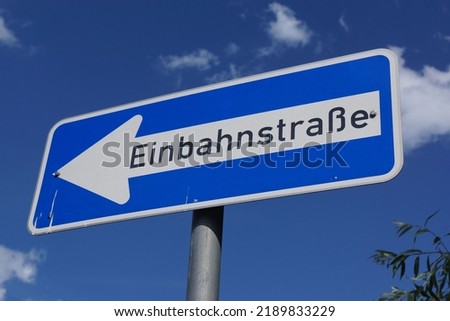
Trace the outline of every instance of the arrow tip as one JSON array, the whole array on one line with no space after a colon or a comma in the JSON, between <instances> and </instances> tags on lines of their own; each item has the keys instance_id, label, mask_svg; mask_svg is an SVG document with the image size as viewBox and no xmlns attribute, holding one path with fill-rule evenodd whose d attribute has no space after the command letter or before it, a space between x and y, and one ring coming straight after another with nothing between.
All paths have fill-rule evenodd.
<instances>
[{"instance_id":1,"label":"arrow tip","mask_svg":"<svg viewBox=\"0 0 450 321\"><path fill-rule=\"evenodd\" d=\"M142 115L136 115L104 137L55 172L54 176L62 179L82 188L116 203L122 205L128 202L130 198L128 166L127 168L123 162L124 150L124 138L126 133L131 138L135 138L140 125L142 121ZM110 162L106 163L109 160L105 154L104 149L106 144L113 146L119 146L116 153L121 156L121 161L113 167Z\"/></svg>"}]
</instances>

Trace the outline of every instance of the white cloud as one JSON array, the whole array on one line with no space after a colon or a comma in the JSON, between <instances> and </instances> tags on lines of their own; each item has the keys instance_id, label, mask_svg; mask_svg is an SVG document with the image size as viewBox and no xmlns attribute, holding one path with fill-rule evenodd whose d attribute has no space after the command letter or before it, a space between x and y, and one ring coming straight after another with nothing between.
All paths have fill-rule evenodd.
<instances>
[{"instance_id":1,"label":"white cloud","mask_svg":"<svg viewBox=\"0 0 450 321\"><path fill-rule=\"evenodd\" d=\"M200 49L186 55L178 56L176 55L160 56L160 61L162 65L165 69L171 70L175 70L187 68L195 68L201 70L206 70L210 69L214 65L220 64L218 57L209 51L204 49Z\"/></svg>"},{"instance_id":2,"label":"white cloud","mask_svg":"<svg viewBox=\"0 0 450 321\"><path fill-rule=\"evenodd\" d=\"M241 77L241 73L239 69L234 65L236 64L231 63L228 70L217 73L210 77L206 78L207 83L215 83L228 80L237 78Z\"/></svg>"},{"instance_id":3,"label":"white cloud","mask_svg":"<svg viewBox=\"0 0 450 321\"><path fill-rule=\"evenodd\" d=\"M6 25L4 18L0 16L0 44L2 44L11 47L16 47L20 45L19 41L14 34Z\"/></svg>"},{"instance_id":4,"label":"white cloud","mask_svg":"<svg viewBox=\"0 0 450 321\"><path fill-rule=\"evenodd\" d=\"M237 44L233 43L230 43L226 46L225 51L226 55L231 56L229 55L237 54L235 53L239 52L240 48Z\"/></svg>"},{"instance_id":5,"label":"white cloud","mask_svg":"<svg viewBox=\"0 0 450 321\"><path fill-rule=\"evenodd\" d=\"M349 27L346 22L344 16L344 14L342 14L339 19L339 23L343 29L347 32L349 32Z\"/></svg>"},{"instance_id":6,"label":"white cloud","mask_svg":"<svg viewBox=\"0 0 450 321\"><path fill-rule=\"evenodd\" d=\"M441 137L450 136L450 65L445 72L430 66L426 66L419 72L406 67L403 55L404 49L396 47L390 48L397 53L399 57L400 71L399 69L402 107L403 135L404 148L407 152L417 148L429 142L432 142Z\"/></svg>"},{"instance_id":7,"label":"white cloud","mask_svg":"<svg viewBox=\"0 0 450 321\"><path fill-rule=\"evenodd\" d=\"M276 2L274 2L269 5L269 9L275 16L275 21L270 22L267 31L272 40L275 42L283 44L289 47L296 47L300 45L305 45L309 43L312 35L312 33L305 23L297 19L294 11L287 7Z\"/></svg>"},{"instance_id":8,"label":"white cloud","mask_svg":"<svg viewBox=\"0 0 450 321\"><path fill-rule=\"evenodd\" d=\"M5 283L10 280L17 279L25 283L31 283L35 280L37 272L37 263L41 261L43 257L43 254L37 251L33 250L27 253L22 252L9 249L1 244L0 247L0 300L4 300L6 293Z\"/></svg>"},{"instance_id":9,"label":"white cloud","mask_svg":"<svg viewBox=\"0 0 450 321\"><path fill-rule=\"evenodd\" d=\"M435 37L439 38L438 39L450 42L450 35L442 34L441 32L437 32L439 33L436 33Z\"/></svg>"}]
</instances>

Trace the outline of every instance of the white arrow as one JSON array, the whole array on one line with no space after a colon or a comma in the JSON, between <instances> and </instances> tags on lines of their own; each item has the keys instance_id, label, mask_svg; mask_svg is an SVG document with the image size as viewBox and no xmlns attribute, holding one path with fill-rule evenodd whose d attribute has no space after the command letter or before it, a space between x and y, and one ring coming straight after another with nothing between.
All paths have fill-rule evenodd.
<instances>
[{"instance_id":1,"label":"white arrow","mask_svg":"<svg viewBox=\"0 0 450 321\"><path fill-rule=\"evenodd\" d=\"M129 185L128 181L129 177L129 169L123 166L107 167L102 165L105 160L104 149L105 144L112 142L122 142L124 138L124 133L129 133L131 137L135 137L138 129L142 120L142 116L136 115L83 152L57 171L58 177L117 203L122 204L126 203L130 197Z\"/></svg>"},{"instance_id":2,"label":"white arrow","mask_svg":"<svg viewBox=\"0 0 450 321\"><path fill-rule=\"evenodd\" d=\"M141 115L134 116L66 164L56 172L55 176L101 196L118 204L125 204L130 198L129 179L131 178L234 159L308 147L375 136L381 134L379 92L371 92L334 99L233 118L137 137L137 132L143 119ZM109 152L113 151L104 148L115 147L115 163ZM334 130L331 136L326 133ZM179 142L191 142L184 145ZM163 148L169 146L170 150Z\"/></svg>"}]
</instances>

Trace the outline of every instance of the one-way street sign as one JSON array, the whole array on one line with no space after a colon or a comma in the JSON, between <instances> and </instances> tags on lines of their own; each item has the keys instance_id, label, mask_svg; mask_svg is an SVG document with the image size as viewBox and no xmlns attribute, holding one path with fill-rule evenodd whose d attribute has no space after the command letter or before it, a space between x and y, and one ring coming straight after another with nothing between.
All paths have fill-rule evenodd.
<instances>
[{"instance_id":1,"label":"one-way street sign","mask_svg":"<svg viewBox=\"0 0 450 321\"><path fill-rule=\"evenodd\" d=\"M389 50L380 49L276 71L128 104L63 120L55 125L49 134L27 228L34 234L41 234L103 223L236 203L381 182L392 178L400 171L403 159L401 143L397 59Z\"/></svg>"}]
</instances>

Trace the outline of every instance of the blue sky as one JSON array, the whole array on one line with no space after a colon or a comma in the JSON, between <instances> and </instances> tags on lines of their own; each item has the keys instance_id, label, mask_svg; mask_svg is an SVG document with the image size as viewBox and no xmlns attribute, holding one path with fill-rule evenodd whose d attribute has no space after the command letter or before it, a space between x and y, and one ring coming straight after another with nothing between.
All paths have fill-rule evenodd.
<instances>
[{"instance_id":1,"label":"blue sky","mask_svg":"<svg viewBox=\"0 0 450 321\"><path fill-rule=\"evenodd\" d=\"M450 231L449 171L450 147L450 1L321 1L232 1L117 1L26 1L0 0L0 130L2 135L0 237L0 300L181 300L185 298L191 221L191 213L180 213L98 226L36 237L29 234L26 225L46 140L50 128L61 119L109 107L240 77L378 48L391 48L399 55L405 161L401 174L387 183L226 206L225 213L220 299L225 300L373 300L399 281L391 279L389 271L371 262L370 255L377 248L398 249L411 244L396 238L391 222L396 219L419 223L429 214L440 208L434 227L439 232Z\"/></svg>"}]
</instances>

